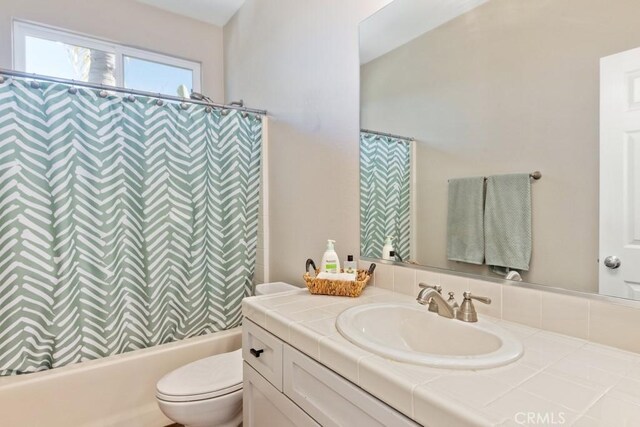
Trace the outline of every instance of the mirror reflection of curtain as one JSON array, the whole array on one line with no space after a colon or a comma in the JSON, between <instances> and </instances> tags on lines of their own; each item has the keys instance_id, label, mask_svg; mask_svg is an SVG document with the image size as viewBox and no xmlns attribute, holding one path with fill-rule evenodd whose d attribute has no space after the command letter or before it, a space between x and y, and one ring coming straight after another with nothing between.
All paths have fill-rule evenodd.
<instances>
[{"instance_id":1,"label":"mirror reflection of curtain","mask_svg":"<svg viewBox=\"0 0 640 427\"><path fill-rule=\"evenodd\" d=\"M360 133L360 199L361 256L380 258L386 236L394 236L393 245L397 255L404 261L411 259L410 247L411 227L411 142L407 140L365 132Z\"/></svg>"}]
</instances>

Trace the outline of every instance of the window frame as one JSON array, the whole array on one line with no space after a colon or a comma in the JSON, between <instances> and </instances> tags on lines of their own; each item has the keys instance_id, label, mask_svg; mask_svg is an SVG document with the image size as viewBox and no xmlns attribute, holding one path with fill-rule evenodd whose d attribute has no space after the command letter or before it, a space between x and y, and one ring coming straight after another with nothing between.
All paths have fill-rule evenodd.
<instances>
[{"instance_id":1,"label":"window frame","mask_svg":"<svg viewBox=\"0 0 640 427\"><path fill-rule=\"evenodd\" d=\"M124 56L192 71L192 86L194 92L201 92L201 63L143 49L136 48L83 35L69 31L29 22L14 20L12 25L13 45L13 68L18 71L26 72L26 37L33 37L53 41L58 41L67 44L111 53L115 54L115 72L116 86L123 87L125 79ZM126 88L134 90L138 88Z\"/></svg>"}]
</instances>

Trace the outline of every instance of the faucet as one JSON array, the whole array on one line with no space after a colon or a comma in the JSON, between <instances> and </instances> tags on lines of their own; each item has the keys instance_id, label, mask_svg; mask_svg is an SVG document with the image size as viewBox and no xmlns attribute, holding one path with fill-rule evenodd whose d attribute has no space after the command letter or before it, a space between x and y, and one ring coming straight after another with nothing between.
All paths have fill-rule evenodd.
<instances>
[{"instance_id":1,"label":"faucet","mask_svg":"<svg viewBox=\"0 0 640 427\"><path fill-rule=\"evenodd\" d=\"M420 282L419 286L421 289L417 298L418 303L424 305L429 304L429 311L435 312L444 317L452 319L457 319L464 322L478 322L477 313L473 304L472 300L476 300L487 304L491 304L491 299L486 297L476 296L467 291L463 293L464 299L461 307L456 303L453 292L449 292L449 298L447 302L441 295L442 288L438 285L430 285Z\"/></svg>"},{"instance_id":2,"label":"faucet","mask_svg":"<svg viewBox=\"0 0 640 427\"><path fill-rule=\"evenodd\" d=\"M425 305L428 301L428 310L432 312L438 312L438 308L437 304L434 300L426 298L419 293L417 300L420 304ZM423 290L427 289L431 289L436 290L438 294L442 294L442 287L438 285L430 285L423 283L418 284Z\"/></svg>"},{"instance_id":3,"label":"faucet","mask_svg":"<svg viewBox=\"0 0 640 427\"><path fill-rule=\"evenodd\" d=\"M421 282L419 285L421 289L416 300L422 305L429 304L429 310L436 312L441 316L452 319L456 317L456 310L442 297L440 293L442 289L439 285L429 285Z\"/></svg>"}]
</instances>

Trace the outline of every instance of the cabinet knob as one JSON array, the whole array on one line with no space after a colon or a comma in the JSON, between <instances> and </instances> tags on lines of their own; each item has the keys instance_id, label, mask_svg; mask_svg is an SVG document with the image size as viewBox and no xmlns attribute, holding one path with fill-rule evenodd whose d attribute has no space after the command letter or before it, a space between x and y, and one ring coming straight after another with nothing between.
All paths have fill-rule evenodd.
<instances>
[{"instance_id":1,"label":"cabinet knob","mask_svg":"<svg viewBox=\"0 0 640 427\"><path fill-rule=\"evenodd\" d=\"M251 354L257 358L261 357L260 356L264 351L264 349L261 349L257 350L253 348L251 348L250 351Z\"/></svg>"}]
</instances>

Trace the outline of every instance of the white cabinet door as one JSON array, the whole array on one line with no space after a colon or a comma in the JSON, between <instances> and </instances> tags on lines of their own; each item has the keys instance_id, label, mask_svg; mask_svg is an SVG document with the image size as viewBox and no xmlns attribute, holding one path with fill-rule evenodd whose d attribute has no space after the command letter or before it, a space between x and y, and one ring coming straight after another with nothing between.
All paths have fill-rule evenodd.
<instances>
[{"instance_id":1,"label":"white cabinet door","mask_svg":"<svg viewBox=\"0 0 640 427\"><path fill-rule=\"evenodd\" d=\"M640 299L640 48L601 58L600 165L600 219L599 290L601 294L629 298ZM605 262L608 256L620 258L620 266L616 268L606 267Z\"/></svg>"},{"instance_id":2,"label":"white cabinet door","mask_svg":"<svg viewBox=\"0 0 640 427\"><path fill-rule=\"evenodd\" d=\"M243 427L319 427L317 423L266 380L255 370L245 362L243 368Z\"/></svg>"},{"instance_id":3,"label":"white cabinet door","mask_svg":"<svg viewBox=\"0 0 640 427\"><path fill-rule=\"evenodd\" d=\"M284 345L284 379L283 386L285 394L300 407L325 427L417 427L416 423L329 369L288 345Z\"/></svg>"}]
</instances>

